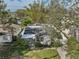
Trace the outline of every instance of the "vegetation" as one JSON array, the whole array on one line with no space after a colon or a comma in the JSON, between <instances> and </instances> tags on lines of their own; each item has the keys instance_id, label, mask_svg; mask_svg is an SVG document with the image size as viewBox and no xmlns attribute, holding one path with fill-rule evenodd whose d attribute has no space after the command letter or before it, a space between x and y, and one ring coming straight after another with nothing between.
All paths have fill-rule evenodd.
<instances>
[{"instance_id":1,"label":"vegetation","mask_svg":"<svg viewBox=\"0 0 79 59\"><path fill-rule=\"evenodd\" d=\"M79 56L79 42L73 37L71 37L68 41L67 45L67 49L68 53L67 57L70 57L70 59L78 59L79 58L78 54Z\"/></svg>"},{"instance_id":2,"label":"vegetation","mask_svg":"<svg viewBox=\"0 0 79 59\"><path fill-rule=\"evenodd\" d=\"M11 51L12 49L15 53L17 50L18 54L24 54L22 53L23 51L28 52L29 50L28 42L26 40L19 38L16 39L18 40L14 42L11 46Z\"/></svg>"},{"instance_id":3,"label":"vegetation","mask_svg":"<svg viewBox=\"0 0 79 59\"><path fill-rule=\"evenodd\" d=\"M31 17L30 19L29 17L21 21L21 25L24 26L26 26L32 23Z\"/></svg>"},{"instance_id":4,"label":"vegetation","mask_svg":"<svg viewBox=\"0 0 79 59\"><path fill-rule=\"evenodd\" d=\"M25 54L25 56L31 59L34 59L32 58L37 59L60 59L60 57L58 55L57 51L54 49L49 48L41 50L31 51Z\"/></svg>"},{"instance_id":5,"label":"vegetation","mask_svg":"<svg viewBox=\"0 0 79 59\"><path fill-rule=\"evenodd\" d=\"M16 12L16 16L21 19L26 18L27 17L26 12L26 10L20 9L22 10L17 10Z\"/></svg>"},{"instance_id":6,"label":"vegetation","mask_svg":"<svg viewBox=\"0 0 79 59\"><path fill-rule=\"evenodd\" d=\"M4 45L1 47L0 48L1 49L0 52L0 59L10 59L14 57L18 57L22 56L29 51L30 51L28 44L28 42L22 39L18 38L17 37L17 41L15 41L9 45ZM8 44L9 44L9 43L8 42Z\"/></svg>"},{"instance_id":7,"label":"vegetation","mask_svg":"<svg viewBox=\"0 0 79 59\"><path fill-rule=\"evenodd\" d=\"M33 23L42 23L46 20L43 20L46 18L48 10L47 12L47 8L46 10L45 6L43 2L40 4L40 1L38 1L36 2L35 0L33 4L29 4L29 7L31 8L26 7L26 10L22 11L24 10L19 10L16 12L18 16L19 14L22 18L23 15L27 17L28 15L33 21Z\"/></svg>"},{"instance_id":8,"label":"vegetation","mask_svg":"<svg viewBox=\"0 0 79 59\"><path fill-rule=\"evenodd\" d=\"M58 47L57 48L62 46L62 43L58 40L54 40L52 43L53 48L54 47Z\"/></svg>"}]
</instances>

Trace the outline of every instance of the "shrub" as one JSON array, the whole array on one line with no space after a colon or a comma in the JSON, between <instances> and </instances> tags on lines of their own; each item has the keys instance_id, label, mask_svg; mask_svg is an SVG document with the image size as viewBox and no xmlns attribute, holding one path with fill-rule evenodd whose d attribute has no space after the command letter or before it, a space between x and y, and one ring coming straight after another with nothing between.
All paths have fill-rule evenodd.
<instances>
[{"instance_id":1,"label":"shrub","mask_svg":"<svg viewBox=\"0 0 79 59\"><path fill-rule=\"evenodd\" d=\"M58 47L62 46L62 43L58 40L55 41L55 39L52 43L53 47Z\"/></svg>"},{"instance_id":2,"label":"shrub","mask_svg":"<svg viewBox=\"0 0 79 59\"><path fill-rule=\"evenodd\" d=\"M29 50L28 41L25 40L20 38L16 38L18 39L13 43L12 48L12 49L15 53L16 50L19 54L22 54L23 51L27 51L26 52Z\"/></svg>"},{"instance_id":3,"label":"shrub","mask_svg":"<svg viewBox=\"0 0 79 59\"><path fill-rule=\"evenodd\" d=\"M67 45L67 53L68 51L67 58L69 55L70 59L79 59L79 43L74 37L70 37L68 40Z\"/></svg>"},{"instance_id":4,"label":"shrub","mask_svg":"<svg viewBox=\"0 0 79 59\"><path fill-rule=\"evenodd\" d=\"M23 26L27 26L27 25L32 23L32 20L29 18L22 20L21 25Z\"/></svg>"}]
</instances>

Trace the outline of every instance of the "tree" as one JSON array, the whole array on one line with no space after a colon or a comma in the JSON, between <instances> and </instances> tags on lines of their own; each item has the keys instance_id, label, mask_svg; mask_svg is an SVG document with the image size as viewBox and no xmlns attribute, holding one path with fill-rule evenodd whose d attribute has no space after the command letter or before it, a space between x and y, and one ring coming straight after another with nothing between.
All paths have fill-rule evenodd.
<instances>
[{"instance_id":1,"label":"tree","mask_svg":"<svg viewBox=\"0 0 79 59\"><path fill-rule=\"evenodd\" d=\"M45 21L47 15L47 11L43 2L40 3L40 1L36 2L35 0L33 4L29 4L30 8L27 8L26 12L28 16L32 18L33 22L37 22L42 23Z\"/></svg>"},{"instance_id":2,"label":"tree","mask_svg":"<svg viewBox=\"0 0 79 59\"><path fill-rule=\"evenodd\" d=\"M61 35L61 33L68 39L69 38L67 34L64 32L63 31L70 28L72 26L73 22L74 21L76 20L72 18L68 10L66 10L62 5L61 7L58 1L59 0L51 0L51 2L49 6L49 11L48 15L49 13L49 18L47 22L47 23L52 24L54 29L58 32L60 32Z\"/></svg>"},{"instance_id":3,"label":"tree","mask_svg":"<svg viewBox=\"0 0 79 59\"><path fill-rule=\"evenodd\" d=\"M76 8L71 10L70 13L71 16L69 17L71 17L73 21L72 25L78 27L79 27L79 19L78 21L79 17L79 7Z\"/></svg>"}]
</instances>

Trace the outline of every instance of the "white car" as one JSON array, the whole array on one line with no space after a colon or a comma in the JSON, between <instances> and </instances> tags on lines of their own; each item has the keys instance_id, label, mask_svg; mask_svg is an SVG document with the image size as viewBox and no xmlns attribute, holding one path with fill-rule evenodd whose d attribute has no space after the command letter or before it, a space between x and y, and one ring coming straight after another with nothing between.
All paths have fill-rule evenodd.
<instances>
[{"instance_id":1,"label":"white car","mask_svg":"<svg viewBox=\"0 0 79 59\"><path fill-rule=\"evenodd\" d=\"M21 33L21 38L26 39L35 39L37 34L41 31L42 31L42 27L40 26L29 26L25 28L24 28L22 32Z\"/></svg>"},{"instance_id":2,"label":"white car","mask_svg":"<svg viewBox=\"0 0 79 59\"><path fill-rule=\"evenodd\" d=\"M47 34L43 28L43 26L27 26L26 29L25 27L21 33L21 38L24 39L34 42L33 41L35 42L40 41L41 44L49 44L47 45L51 44L48 42L52 42L49 40L51 40L49 36Z\"/></svg>"}]
</instances>

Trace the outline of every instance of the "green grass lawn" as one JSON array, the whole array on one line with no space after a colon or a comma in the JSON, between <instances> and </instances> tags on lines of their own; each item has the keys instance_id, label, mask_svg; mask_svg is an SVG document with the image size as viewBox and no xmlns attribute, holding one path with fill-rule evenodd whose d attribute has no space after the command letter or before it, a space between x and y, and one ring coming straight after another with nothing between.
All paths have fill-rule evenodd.
<instances>
[{"instance_id":1,"label":"green grass lawn","mask_svg":"<svg viewBox=\"0 0 79 59\"><path fill-rule=\"evenodd\" d=\"M25 56L26 56L31 59L60 59L60 58L56 50L54 49L53 49L47 48L49 49L38 50L34 51L30 51L30 52L25 54Z\"/></svg>"}]
</instances>

